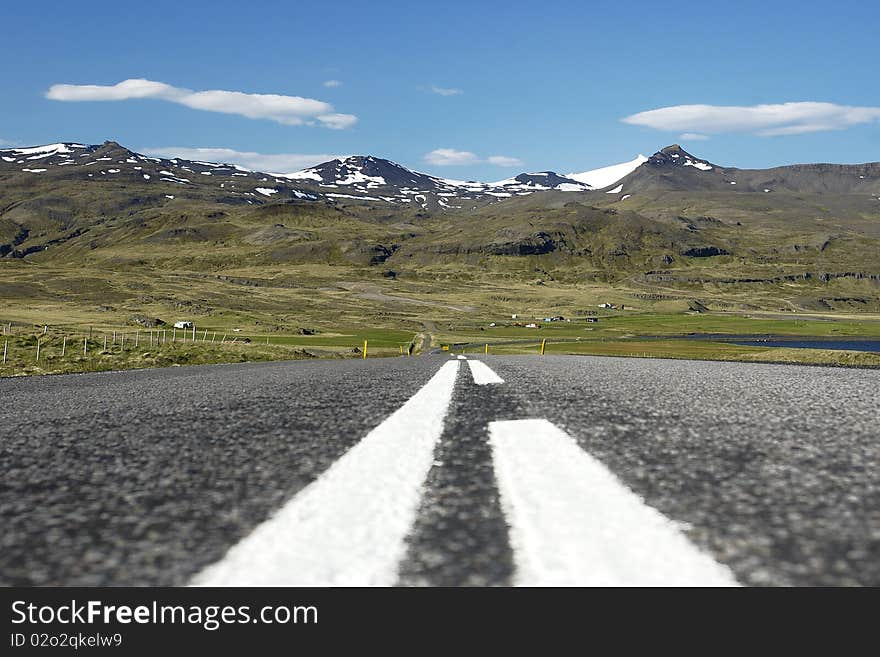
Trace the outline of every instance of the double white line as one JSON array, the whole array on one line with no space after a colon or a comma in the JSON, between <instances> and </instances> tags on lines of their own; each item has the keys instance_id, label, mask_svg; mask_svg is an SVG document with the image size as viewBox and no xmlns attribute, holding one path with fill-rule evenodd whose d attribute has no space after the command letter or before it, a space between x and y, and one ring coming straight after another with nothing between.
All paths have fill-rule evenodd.
<instances>
[{"instance_id":1,"label":"double white line","mask_svg":"<svg viewBox=\"0 0 880 657\"><path fill-rule=\"evenodd\" d=\"M398 581L398 565L406 553L405 539L415 521L424 485L440 437L459 368L459 358L445 363L425 386L314 481L234 547L221 560L195 576L192 584L210 586L392 586ZM495 470L514 554L516 585L736 585L733 574L694 547L672 522L644 503L600 463L583 451L571 437L544 419L490 422L489 433ZM481 361L466 360L476 385L503 384L503 380Z\"/></svg>"}]
</instances>

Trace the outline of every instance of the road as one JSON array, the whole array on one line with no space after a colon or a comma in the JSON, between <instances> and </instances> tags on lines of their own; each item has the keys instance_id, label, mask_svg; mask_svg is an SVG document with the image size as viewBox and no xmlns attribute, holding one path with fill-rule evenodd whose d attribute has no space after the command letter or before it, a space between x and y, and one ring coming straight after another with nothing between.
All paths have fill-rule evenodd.
<instances>
[{"instance_id":1,"label":"road","mask_svg":"<svg viewBox=\"0 0 880 657\"><path fill-rule=\"evenodd\" d=\"M613 585L880 585L880 372L868 370L777 365L574 356L457 356L445 354L409 358L241 364L0 380L0 584L5 585Z\"/></svg>"}]
</instances>

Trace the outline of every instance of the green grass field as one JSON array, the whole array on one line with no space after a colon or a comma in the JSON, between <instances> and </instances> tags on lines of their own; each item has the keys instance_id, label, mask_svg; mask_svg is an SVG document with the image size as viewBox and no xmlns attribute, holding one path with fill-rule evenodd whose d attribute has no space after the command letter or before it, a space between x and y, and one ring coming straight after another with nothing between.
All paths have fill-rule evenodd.
<instances>
[{"instance_id":1,"label":"green grass field","mask_svg":"<svg viewBox=\"0 0 880 657\"><path fill-rule=\"evenodd\" d=\"M640 287L623 284L545 282L541 284L451 265L447 274L390 279L371 268L322 265L238 268L220 274L128 268L113 271L0 260L0 325L11 325L13 337L6 366L0 366L0 375L142 367L192 363L320 357L359 357L366 339L369 357L393 356L413 350L417 353L446 344L470 343L475 351L487 343L506 353L531 353L542 338L549 342L548 353L580 353L699 358L873 364L871 356L852 357L833 352L820 355L793 349L762 356L769 350L693 340L659 340L696 333L824 337L880 337L880 313L782 311L781 299L756 309L739 308L725 297L701 298L708 309L696 313L685 295L641 299ZM61 337L120 333L150 335L137 321L164 320L168 337L176 320L194 321L198 343L157 354L146 348L139 354L95 353L84 359L59 358ZM35 362L35 339L46 324L50 335L40 362ZM562 314L573 321L545 323L540 318ZM602 301L625 305L624 311L597 308ZM216 344L224 337L238 341L234 346ZM513 325L537 322L538 330ZM587 313L596 313L597 323L587 323Z\"/></svg>"}]
</instances>

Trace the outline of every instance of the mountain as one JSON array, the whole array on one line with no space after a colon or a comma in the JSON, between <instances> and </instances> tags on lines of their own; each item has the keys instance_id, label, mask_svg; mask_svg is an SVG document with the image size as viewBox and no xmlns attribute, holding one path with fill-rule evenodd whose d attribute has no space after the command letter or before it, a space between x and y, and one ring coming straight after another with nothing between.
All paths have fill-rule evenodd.
<instances>
[{"instance_id":1,"label":"mountain","mask_svg":"<svg viewBox=\"0 0 880 657\"><path fill-rule=\"evenodd\" d=\"M28 184L42 185L41 179L56 181L68 179L87 181L123 181L128 184L139 184L149 188L161 183L171 183L173 187L193 189L213 188L218 195L236 197L244 204L249 198L267 197L285 190L295 197L317 200L318 196L298 194L288 181L271 174L254 172L235 165L185 160L148 157L130 150L113 141L107 141L100 145L88 146L76 143L58 143L35 147L4 149L0 150L0 173L7 183L14 181L14 174L26 174L19 179ZM276 183L283 185L285 189L261 192Z\"/></svg>"},{"instance_id":2,"label":"mountain","mask_svg":"<svg viewBox=\"0 0 880 657\"><path fill-rule=\"evenodd\" d=\"M381 200L392 203L413 203L425 209L432 206L448 209L473 208L478 205L508 197L553 189L564 191L589 191L590 187L571 179L560 176L553 172L524 173L512 178L490 183L444 179L410 170L392 161L372 156L351 156L323 163L285 176L289 179L306 185L329 198L374 201Z\"/></svg>"},{"instance_id":3,"label":"mountain","mask_svg":"<svg viewBox=\"0 0 880 657\"><path fill-rule=\"evenodd\" d=\"M323 201L338 205L379 204L411 208L418 211L470 211L505 199L540 192L607 192L616 200L627 200L635 195L668 192L724 192L850 194L880 195L880 163L849 165L827 164L802 164L755 170L720 166L686 152L678 145L667 146L649 157L641 155L628 162L564 176L551 171L525 173L495 182L464 181L441 178L411 170L392 161L374 156L353 156L332 160L295 173L277 174L252 171L236 165L143 156L111 141L99 145L64 143L0 150L0 180L9 188L35 189L64 180L122 183L142 187L145 195L171 201L182 196L231 204L256 204L285 200Z\"/></svg>"},{"instance_id":4,"label":"mountain","mask_svg":"<svg viewBox=\"0 0 880 657\"><path fill-rule=\"evenodd\" d=\"M722 166L688 153L675 145L619 165L567 176L549 171L526 173L495 182L459 181L430 176L374 156L355 156L332 160L289 175L250 171L236 165L144 156L111 141L100 145L66 143L0 150L0 266L14 279L0 277L0 298L28 298L37 285L52 303L64 304L71 293L103 305L115 294L135 309L143 309L153 272L187 281L190 275L257 282L282 277L284 286L300 286L308 276L316 290L331 290L338 280L393 277L431 285L470 280L482 291L490 281L501 296L508 279L623 285L652 299L704 293L725 297L726 303L778 308L781 296L799 308L880 309L880 163L853 165L815 164L752 170ZM106 272L141 272L139 286L95 296L110 277ZM94 273L67 287L52 278L56 268Z\"/></svg>"},{"instance_id":5,"label":"mountain","mask_svg":"<svg viewBox=\"0 0 880 657\"><path fill-rule=\"evenodd\" d=\"M676 144L662 149L617 182L620 186L618 193L626 195L662 192L747 192L766 194L782 192L796 193L880 195L880 162L850 165L842 164L799 164L763 169L744 169L720 166L690 154Z\"/></svg>"},{"instance_id":6,"label":"mountain","mask_svg":"<svg viewBox=\"0 0 880 657\"><path fill-rule=\"evenodd\" d=\"M552 172L524 173L512 178L492 183L444 179L411 170L389 160L372 156L353 156L333 160L290 174L258 173L235 165L188 160L148 157L129 150L115 142L109 141L101 145L88 146L75 143L60 143L34 147L0 150L0 174L6 184L14 184L15 180L27 187L33 186L37 179L62 180L120 181L143 186L145 191L170 186L179 191L161 194L165 198L196 195L200 197L212 196L225 203L257 204L272 200L298 199L327 201L343 205L362 203L379 203L408 206L423 209L470 209L509 197L554 189L564 191L589 191L590 186Z\"/></svg>"}]
</instances>

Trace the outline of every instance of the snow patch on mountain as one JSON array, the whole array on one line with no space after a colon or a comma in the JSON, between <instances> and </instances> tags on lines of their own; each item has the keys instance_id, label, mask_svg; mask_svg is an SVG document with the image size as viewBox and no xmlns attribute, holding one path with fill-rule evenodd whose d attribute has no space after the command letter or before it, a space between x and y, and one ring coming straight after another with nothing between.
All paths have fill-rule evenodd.
<instances>
[{"instance_id":1,"label":"snow patch on mountain","mask_svg":"<svg viewBox=\"0 0 880 657\"><path fill-rule=\"evenodd\" d=\"M713 169L713 167L707 163L699 161L694 161L687 158L682 166L687 166L694 167L700 170L709 171Z\"/></svg>"},{"instance_id":2,"label":"snow patch on mountain","mask_svg":"<svg viewBox=\"0 0 880 657\"><path fill-rule=\"evenodd\" d=\"M601 189L609 186L617 182L631 173L650 159L640 153L636 158L630 161L579 173L569 173L566 177L590 186L593 189Z\"/></svg>"}]
</instances>

